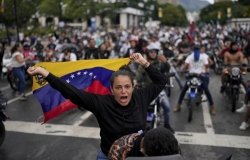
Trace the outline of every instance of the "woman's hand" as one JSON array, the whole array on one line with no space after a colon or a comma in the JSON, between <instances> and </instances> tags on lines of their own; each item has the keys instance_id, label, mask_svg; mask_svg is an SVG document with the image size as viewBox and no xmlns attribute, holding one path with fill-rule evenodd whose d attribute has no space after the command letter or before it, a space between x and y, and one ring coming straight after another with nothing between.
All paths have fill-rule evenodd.
<instances>
[{"instance_id":1,"label":"woman's hand","mask_svg":"<svg viewBox=\"0 0 250 160\"><path fill-rule=\"evenodd\" d=\"M27 73L32 76L37 75L42 75L44 78L48 76L49 72L43 68L39 66L40 67L36 67L32 66L33 67L29 67L27 70Z\"/></svg>"},{"instance_id":2,"label":"woman's hand","mask_svg":"<svg viewBox=\"0 0 250 160\"><path fill-rule=\"evenodd\" d=\"M134 53L130 55L130 59L135 62L145 67L146 68L151 64L139 53Z\"/></svg>"}]
</instances>

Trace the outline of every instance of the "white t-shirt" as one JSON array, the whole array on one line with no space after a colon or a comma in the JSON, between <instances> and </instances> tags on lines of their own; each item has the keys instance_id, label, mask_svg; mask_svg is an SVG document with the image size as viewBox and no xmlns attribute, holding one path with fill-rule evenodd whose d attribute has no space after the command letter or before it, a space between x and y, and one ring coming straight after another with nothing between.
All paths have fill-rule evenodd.
<instances>
[{"instance_id":1,"label":"white t-shirt","mask_svg":"<svg viewBox=\"0 0 250 160\"><path fill-rule=\"evenodd\" d=\"M66 57L70 60L68 61L76 61L77 59L76 54L74 53L70 53L69 57ZM61 53L59 57L59 61L63 61L63 60L65 57L64 53Z\"/></svg>"},{"instance_id":2,"label":"white t-shirt","mask_svg":"<svg viewBox=\"0 0 250 160\"><path fill-rule=\"evenodd\" d=\"M17 51L13 53L11 60L11 65L13 68L17 68L25 65L25 62L23 62L21 63L16 60L16 58L19 54L22 58L24 58L23 54L21 52Z\"/></svg>"},{"instance_id":3,"label":"white t-shirt","mask_svg":"<svg viewBox=\"0 0 250 160\"><path fill-rule=\"evenodd\" d=\"M195 62L194 59L194 53L191 54L186 58L185 63L189 64L189 73L195 73L200 74L205 72L206 65L208 65L208 55L204 54L205 53L201 54L200 55L199 60Z\"/></svg>"}]
</instances>

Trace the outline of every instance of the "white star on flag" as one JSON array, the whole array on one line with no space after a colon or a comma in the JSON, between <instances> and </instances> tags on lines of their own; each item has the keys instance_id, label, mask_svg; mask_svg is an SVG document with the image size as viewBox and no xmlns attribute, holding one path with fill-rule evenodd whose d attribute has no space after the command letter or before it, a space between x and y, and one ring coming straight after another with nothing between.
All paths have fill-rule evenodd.
<instances>
[{"instance_id":1,"label":"white star on flag","mask_svg":"<svg viewBox=\"0 0 250 160\"><path fill-rule=\"evenodd\" d=\"M73 79L75 77L73 73L70 77Z\"/></svg>"}]
</instances>

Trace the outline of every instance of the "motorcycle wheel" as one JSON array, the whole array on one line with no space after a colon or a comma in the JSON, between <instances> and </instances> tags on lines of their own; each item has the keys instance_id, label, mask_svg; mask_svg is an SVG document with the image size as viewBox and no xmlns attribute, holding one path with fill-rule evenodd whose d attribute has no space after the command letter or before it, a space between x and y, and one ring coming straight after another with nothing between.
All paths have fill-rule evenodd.
<instances>
[{"instance_id":1,"label":"motorcycle wheel","mask_svg":"<svg viewBox=\"0 0 250 160\"><path fill-rule=\"evenodd\" d=\"M195 105L196 107L196 103L194 99L190 99L188 103L188 122L191 122L193 117L192 118L193 114L193 109Z\"/></svg>"},{"instance_id":2,"label":"motorcycle wheel","mask_svg":"<svg viewBox=\"0 0 250 160\"><path fill-rule=\"evenodd\" d=\"M230 110L233 112L235 112L236 109L237 97L236 93L233 93L231 96L232 109Z\"/></svg>"},{"instance_id":3,"label":"motorcycle wheel","mask_svg":"<svg viewBox=\"0 0 250 160\"><path fill-rule=\"evenodd\" d=\"M16 87L17 82L17 78L11 73L13 72L11 72L7 74L7 80L11 88L15 91L17 91L17 85Z\"/></svg>"},{"instance_id":4,"label":"motorcycle wheel","mask_svg":"<svg viewBox=\"0 0 250 160\"><path fill-rule=\"evenodd\" d=\"M0 121L0 146L1 146L5 138L5 127L2 121Z\"/></svg>"}]
</instances>

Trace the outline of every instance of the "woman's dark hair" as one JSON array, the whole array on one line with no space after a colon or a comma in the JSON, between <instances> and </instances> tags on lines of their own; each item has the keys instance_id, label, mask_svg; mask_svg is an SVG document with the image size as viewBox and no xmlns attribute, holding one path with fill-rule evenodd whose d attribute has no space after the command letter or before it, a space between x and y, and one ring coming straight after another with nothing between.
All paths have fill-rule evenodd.
<instances>
[{"instance_id":1,"label":"woman's dark hair","mask_svg":"<svg viewBox=\"0 0 250 160\"><path fill-rule=\"evenodd\" d=\"M133 86L134 86L134 78L133 74L130 69L127 65L124 65L120 67L118 71L113 72L110 79L111 86L113 86L113 85L115 78L121 75L124 76L128 76L130 79Z\"/></svg>"},{"instance_id":2,"label":"woman's dark hair","mask_svg":"<svg viewBox=\"0 0 250 160\"><path fill-rule=\"evenodd\" d=\"M159 128L152 129L146 132L144 138L144 146L145 154L148 156L158 156L169 155L180 154L179 151L179 145L177 140L171 131L163 127L159 127Z\"/></svg>"},{"instance_id":3,"label":"woman's dark hair","mask_svg":"<svg viewBox=\"0 0 250 160\"><path fill-rule=\"evenodd\" d=\"M12 54L17 51L18 47L20 47L20 45L21 44L17 43L12 47L11 52Z\"/></svg>"}]
</instances>

